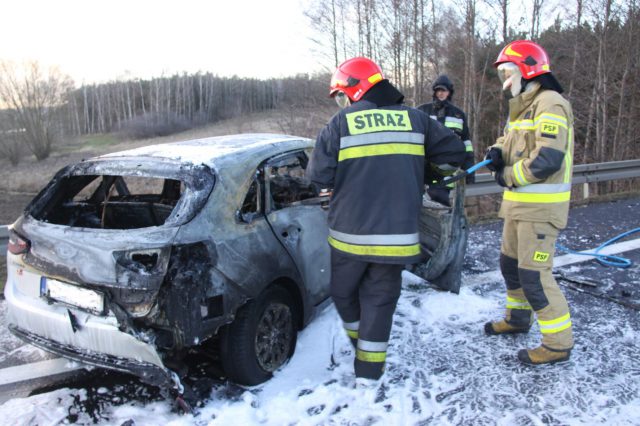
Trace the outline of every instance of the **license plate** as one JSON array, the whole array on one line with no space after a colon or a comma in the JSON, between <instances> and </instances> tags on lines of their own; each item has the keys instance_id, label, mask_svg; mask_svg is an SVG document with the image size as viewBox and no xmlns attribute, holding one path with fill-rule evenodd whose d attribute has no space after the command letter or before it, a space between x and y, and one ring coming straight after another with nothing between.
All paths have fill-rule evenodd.
<instances>
[{"instance_id":1,"label":"license plate","mask_svg":"<svg viewBox=\"0 0 640 426\"><path fill-rule=\"evenodd\" d=\"M100 292L70 284L53 279L41 277L41 295L50 300L61 302L65 304L87 310L97 314L102 314L104 311L104 294Z\"/></svg>"}]
</instances>

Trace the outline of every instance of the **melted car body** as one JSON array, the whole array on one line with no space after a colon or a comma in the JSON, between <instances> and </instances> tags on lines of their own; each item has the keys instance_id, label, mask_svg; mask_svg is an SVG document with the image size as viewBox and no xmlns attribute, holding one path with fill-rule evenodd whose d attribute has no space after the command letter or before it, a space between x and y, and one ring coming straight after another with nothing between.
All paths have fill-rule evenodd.
<instances>
[{"instance_id":1,"label":"melted car body","mask_svg":"<svg viewBox=\"0 0 640 426\"><path fill-rule=\"evenodd\" d=\"M160 386L180 386L176 374L186 354L213 340L227 378L249 386L265 381L294 354L296 335L329 300L329 256L326 197L320 197L304 175L313 141L304 138L269 134L251 134L210 138L145 147L94 158L63 168L35 198L11 228L7 266L8 328L16 335L41 348L84 363L136 374L146 382ZM426 256L420 275L454 286L459 284L460 234L453 234L451 223L459 225L461 205L451 210L425 208L423 215L435 217L433 236L422 243Z\"/></svg>"}]
</instances>

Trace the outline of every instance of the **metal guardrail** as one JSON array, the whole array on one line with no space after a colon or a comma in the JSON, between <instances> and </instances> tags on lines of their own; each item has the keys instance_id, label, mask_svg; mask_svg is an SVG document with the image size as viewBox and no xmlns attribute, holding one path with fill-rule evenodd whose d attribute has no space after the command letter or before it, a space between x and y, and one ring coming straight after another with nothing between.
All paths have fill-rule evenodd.
<instances>
[{"instance_id":1,"label":"metal guardrail","mask_svg":"<svg viewBox=\"0 0 640 426\"><path fill-rule=\"evenodd\" d=\"M4 225L0 226L0 256L4 256L6 252L8 241L9 232L8 231L8 226ZM0 280L4 278L0 276ZM2 287L1 283L0 287Z\"/></svg>"},{"instance_id":2,"label":"metal guardrail","mask_svg":"<svg viewBox=\"0 0 640 426\"><path fill-rule=\"evenodd\" d=\"M640 177L640 159L622 161L576 165L573 170L572 184L582 184ZM499 193L503 192L503 188L496 184L493 177L486 172L481 174L476 174L476 183L468 186L465 193L466 196L476 196ZM584 189L587 196L588 196L588 189Z\"/></svg>"},{"instance_id":3,"label":"metal guardrail","mask_svg":"<svg viewBox=\"0 0 640 426\"><path fill-rule=\"evenodd\" d=\"M640 159L600 163L583 164L574 166L572 184L582 184L640 177ZM476 183L469 185L466 189L465 196L477 196L500 193L503 192L503 188L496 184L492 176L488 173L476 174ZM8 236L8 226L4 225L0 227L0 244L4 243ZM585 195L588 196L588 185L585 191Z\"/></svg>"}]
</instances>

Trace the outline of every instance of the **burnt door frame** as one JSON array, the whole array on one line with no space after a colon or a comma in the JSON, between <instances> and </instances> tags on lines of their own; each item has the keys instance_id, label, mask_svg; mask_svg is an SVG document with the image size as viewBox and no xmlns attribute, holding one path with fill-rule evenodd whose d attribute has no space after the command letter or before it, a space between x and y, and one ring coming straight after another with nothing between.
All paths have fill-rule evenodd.
<instances>
[{"instance_id":1,"label":"burnt door frame","mask_svg":"<svg viewBox=\"0 0 640 426\"><path fill-rule=\"evenodd\" d=\"M327 200L311 193L312 189L304 174L308 160L305 150L301 149L276 156L268 160L262 167L262 174L264 178L265 216L275 235L292 258L303 280L307 291L314 305L320 303L329 296L330 264L330 252L328 240L327 210L321 205ZM274 197L275 181L286 184L288 179L291 185L290 190L294 192L289 200L276 203ZM293 177L289 172L294 172Z\"/></svg>"}]
</instances>

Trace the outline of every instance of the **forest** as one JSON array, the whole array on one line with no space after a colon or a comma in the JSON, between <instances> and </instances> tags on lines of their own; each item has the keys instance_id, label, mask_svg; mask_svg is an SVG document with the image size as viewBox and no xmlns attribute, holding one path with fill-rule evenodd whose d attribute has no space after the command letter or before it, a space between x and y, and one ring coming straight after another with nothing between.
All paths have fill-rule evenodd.
<instances>
[{"instance_id":1,"label":"forest","mask_svg":"<svg viewBox=\"0 0 640 426\"><path fill-rule=\"evenodd\" d=\"M314 42L319 61L326 71L281 78L261 79L219 76L214 71L161 76L151 79L129 79L78 86L58 68L45 69L37 63L21 65L0 61L0 155L16 165L26 152L44 160L61 140L73 136L114 132L129 138L143 138L163 135L260 111L273 111L280 115L283 132L313 137L337 108L327 96L330 74L338 63L352 56L367 56L381 64L387 78L405 94L405 103L414 106L432 100L431 82L441 73L446 73L455 84L454 103L466 112L478 158L501 133L505 123L507 107L493 64L501 48L512 40L529 39L540 43L550 55L551 69L565 89L564 95L571 101L575 116L576 164L640 158L640 12L637 0L607 0L560 2L556 0L534 0L527 2L508 0L454 0L447 2L428 0L309 0L306 4L306 18L315 30Z\"/></svg>"},{"instance_id":2,"label":"forest","mask_svg":"<svg viewBox=\"0 0 640 426\"><path fill-rule=\"evenodd\" d=\"M564 2L545 0L522 2L511 0L455 0L445 8L433 0L391 1L366 0L317 1L309 13L323 37L318 41L331 47L330 54L336 64L345 57L361 54L379 61L391 80L403 89L409 104L419 104L430 99L432 95L430 84L438 74L445 73L454 81L456 92L453 101L468 114L473 142L482 151L500 135L505 124L507 104L501 92L493 64L499 52L509 41L527 39L540 43L550 55L551 69L565 89L564 95L571 101L575 114L576 163L602 162L639 157L640 71L640 14L637 0L605 0ZM354 14L344 15L343 10L356 10Z\"/></svg>"}]
</instances>

